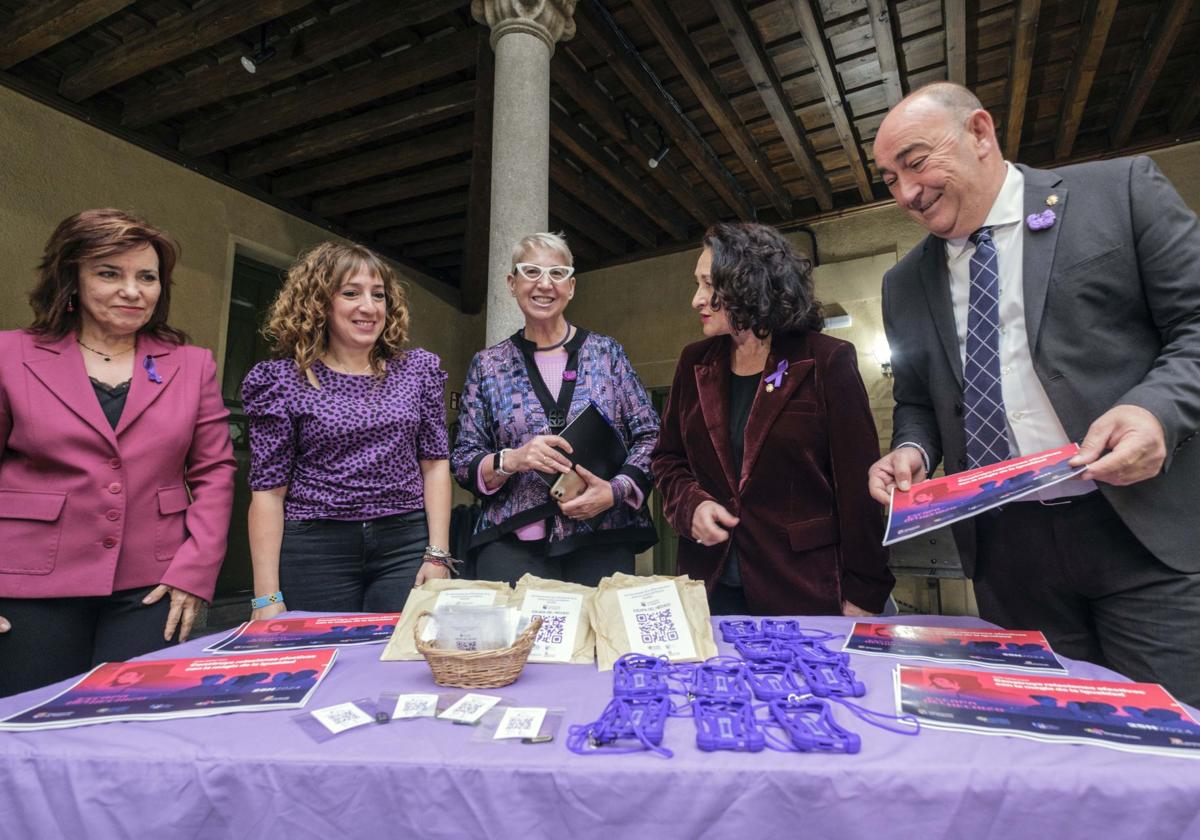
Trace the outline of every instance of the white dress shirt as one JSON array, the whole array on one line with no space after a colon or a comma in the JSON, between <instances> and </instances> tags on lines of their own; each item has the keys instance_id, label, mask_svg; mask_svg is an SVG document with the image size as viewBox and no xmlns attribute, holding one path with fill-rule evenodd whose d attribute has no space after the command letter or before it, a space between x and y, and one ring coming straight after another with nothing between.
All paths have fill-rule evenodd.
<instances>
[{"instance_id":1,"label":"white dress shirt","mask_svg":"<svg viewBox=\"0 0 1200 840\"><path fill-rule=\"evenodd\" d=\"M1006 412L1007 435L1013 458L1067 445L1070 441L1034 370L1026 328L1023 287L1024 177L1018 168L1006 163L1007 174L1001 189L984 222L993 229L992 237L997 251L999 282L999 350L1002 395ZM965 370L970 285L970 261L976 249L969 239L946 240L946 251L960 356ZM1093 482L1067 481L1026 497L1047 500L1086 493L1096 489Z\"/></svg>"}]
</instances>

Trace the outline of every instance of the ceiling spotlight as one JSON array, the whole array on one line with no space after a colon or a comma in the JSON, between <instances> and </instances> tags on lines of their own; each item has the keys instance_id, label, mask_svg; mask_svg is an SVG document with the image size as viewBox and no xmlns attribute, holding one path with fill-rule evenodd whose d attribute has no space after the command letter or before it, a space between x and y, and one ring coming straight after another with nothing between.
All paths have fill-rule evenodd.
<instances>
[{"instance_id":1,"label":"ceiling spotlight","mask_svg":"<svg viewBox=\"0 0 1200 840\"><path fill-rule=\"evenodd\" d=\"M260 30L260 44L257 50L251 54L241 56L240 62L245 71L251 74L255 74L259 66L276 55L276 50L267 44L268 24L264 24Z\"/></svg>"},{"instance_id":2,"label":"ceiling spotlight","mask_svg":"<svg viewBox=\"0 0 1200 840\"><path fill-rule=\"evenodd\" d=\"M652 157L647 160L647 165L651 168L657 168L662 161L667 155L670 150L670 146L666 143L662 143Z\"/></svg>"}]
</instances>

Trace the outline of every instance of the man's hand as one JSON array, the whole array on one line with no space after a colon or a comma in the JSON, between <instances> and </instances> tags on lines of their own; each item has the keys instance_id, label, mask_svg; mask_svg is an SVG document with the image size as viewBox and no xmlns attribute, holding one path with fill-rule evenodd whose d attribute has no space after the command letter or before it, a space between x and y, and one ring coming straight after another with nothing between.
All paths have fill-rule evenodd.
<instances>
[{"instance_id":1,"label":"man's hand","mask_svg":"<svg viewBox=\"0 0 1200 840\"><path fill-rule=\"evenodd\" d=\"M714 501L707 500L700 503L694 511L691 532L694 539L702 546L709 546L716 545L725 541L729 538L729 529L737 525L739 520L723 506Z\"/></svg>"},{"instance_id":2,"label":"man's hand","mask_svg":"<svg viewBox=\"0 0 1200 840\"><path fill-rule=\"evenodd\" d=\"M901 491L908 491L913 484L924 480L926 476L923 458L919 450L912 446L901 446L877 461L868 470L868 488L872 498L884 505L889 504L891 491L893 487Z\"/></svg>"},{"instance_id":3,"label":"man's hand","mask_svg":"<svg viewBox=\"0 0 1200 840\"><path fill-rule=\"evenodd\" d=\"M1088 465L1088 469L1081 475L1082 479L1102 482L1117 486L1126 486L1154 477L1160 473L1166 457L1165 435L1161 424L1151 412L1136 405L1118 405L1103 414L1092 423L1077 455L1068 462L1073 467Z\"/></svg>"}]
</instances>

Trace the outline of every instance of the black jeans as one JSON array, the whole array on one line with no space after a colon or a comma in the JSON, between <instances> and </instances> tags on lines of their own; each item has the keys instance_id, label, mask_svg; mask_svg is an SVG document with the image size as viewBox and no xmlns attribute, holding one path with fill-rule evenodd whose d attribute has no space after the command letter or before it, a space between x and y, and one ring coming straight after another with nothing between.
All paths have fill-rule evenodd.
<instances>
[{"instance_id":1,"label":"black jeans","mask_svg":"<svg viewBox=\"0 0 1200 840\"><path fill-rule=\"evenodd\" d=\"M475 577L480 580L501 581L514 585L526 572L541 578L578 583L589 586L596 586L601 578L619 571L632 575L635 570L635 554L627 546L619 544L587 546L558 557L547 557L547 545L544 540L522 541L509 534L484 546L479 550Z\"/></svg>"},{"instance_id":2,"label":"black jeans","mask_svg":"<svg viewBox=\"0 0 1200 840\"><path fill-rule=\"evenodd\" d=\"M140 602L154 587L117 591L107 596L24 599L0 598L0 615L10 620L11 631L0 635L0 697L30 690L80 674L101 663L121 661L164 648L169 644L163 637L170 603L169 595L147 607Z\"/></svg>"},{"instance_id":3,"label":"black jeans","mask_svg":"<svg viewBox=\"0 0 1200 840\"><path fill-rule=\"evenodd\" d=\"M280 585L288 609L327 612L396 612L402 610L421 566L424 549L428 544L428 532L424 510L361 521L347 521L323 519L285 521L279 564Z\"/></svg>"}]
</instances>

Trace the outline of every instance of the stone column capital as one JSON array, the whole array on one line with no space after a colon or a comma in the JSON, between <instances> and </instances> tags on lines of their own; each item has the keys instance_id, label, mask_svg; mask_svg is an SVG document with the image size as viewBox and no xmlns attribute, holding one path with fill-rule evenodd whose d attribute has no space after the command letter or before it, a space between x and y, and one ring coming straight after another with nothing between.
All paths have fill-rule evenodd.
<instances>
[{"instance_id":1,"label":"stone column capital","mask_svg":"<svg viewBox=\"0 0 1200 840\"><path fill-rule=\"evenodd\" d=\"M573 16L577 0L471 0L471 12L475 20L491 28L490 44L494 50L500 38L511 32L522 32L533 35L543 41L553 55L556 42L571 39L576 34Z\"/></svg>"}]
</instances>

